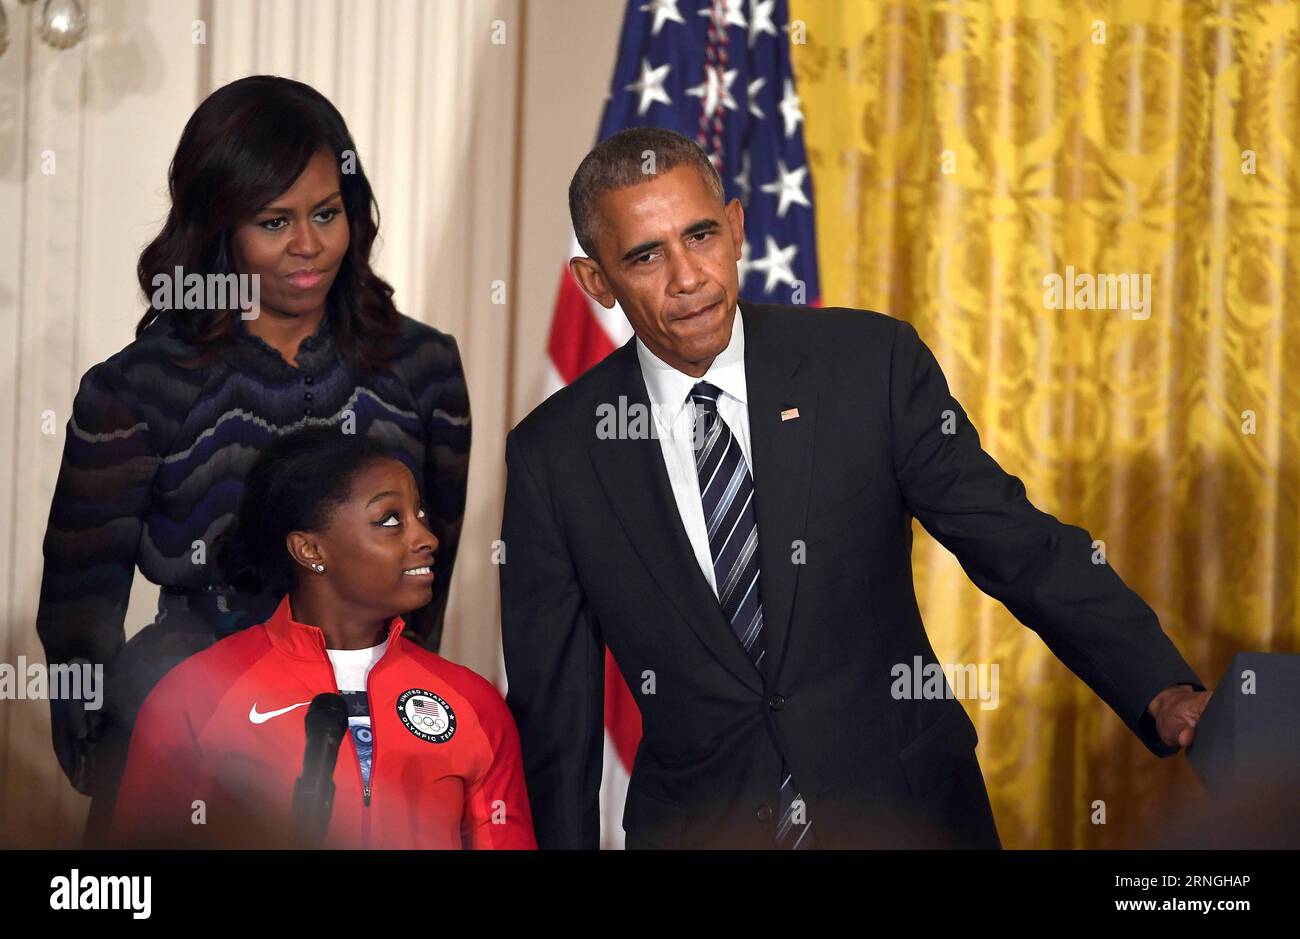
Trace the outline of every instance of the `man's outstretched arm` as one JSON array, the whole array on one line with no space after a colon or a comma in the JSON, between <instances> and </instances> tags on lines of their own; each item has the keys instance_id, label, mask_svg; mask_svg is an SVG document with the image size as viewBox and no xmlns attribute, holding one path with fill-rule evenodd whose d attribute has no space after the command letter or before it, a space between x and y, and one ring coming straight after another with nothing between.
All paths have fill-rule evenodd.
<instances>
[{"instance_id":1,"label":"man's outstretched arm","mask_svg":"<svg viewBox=\"0 0 1300 939\"><path fill-rule=\"evenodd\" d=\"M1003 470L980 446L978 432L950 391L937 361L909 323L898 321L890 363L890 413L894 468L906 504L925 529L957 557L966 573L981 590L1001 601L1020 622L1039 633L1052 652L1103 699L1152 752L1162 757L1176 753L1192 712L1198 717L1207 695L1187 700L1188 688L1204 693L1205 688L1162 629L1153 610L1106 563L1094 562L1093 537L1081 527L1065 524L1030 504L1021 480Z\"/></svg>"}]
</instances>

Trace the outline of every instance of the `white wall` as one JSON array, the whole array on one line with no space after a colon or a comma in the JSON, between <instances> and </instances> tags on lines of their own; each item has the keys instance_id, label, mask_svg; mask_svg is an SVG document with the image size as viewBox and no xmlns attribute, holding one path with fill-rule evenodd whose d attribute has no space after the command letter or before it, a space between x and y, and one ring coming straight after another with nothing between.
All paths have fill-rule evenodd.
<instances>
[{"instance_id":1,"label":"white wall","mask_svg":"<svg viewBox=\"0 0 1300 939\"><path fill-rule=\"evenodd\" d=\"M516 352L516 378L511 402L513 425L542 399L544 353L560 272L568 260L571 232L567 201L567 185L579 162L594 143L614 67L624 6L623 0L536 0L528 5L523 118L521 132L521 205L516 223L519 234L519 304L514 340Z\"/></svg>"}]
</instances>

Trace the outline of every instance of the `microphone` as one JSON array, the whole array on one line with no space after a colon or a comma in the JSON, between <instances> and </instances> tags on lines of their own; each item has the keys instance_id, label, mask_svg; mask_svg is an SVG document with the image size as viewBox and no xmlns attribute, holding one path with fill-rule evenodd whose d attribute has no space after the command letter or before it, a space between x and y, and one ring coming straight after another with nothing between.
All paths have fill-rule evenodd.
<instances>
[{"instance_id":1,"label":"microphone","mask_svg":"<svg viewBox=\"0 0 1300 939\"><path fill-rule=\"evenodd\" d=\"M317 847L321 845L330 822L335 791L333 776L338 757L339 748L348 726L345 700L338 693L322 693L312 699L305 717L306 737L302 774L295 783L293 798L293 824L300 846Z\"/></svg>"}]
</instances>

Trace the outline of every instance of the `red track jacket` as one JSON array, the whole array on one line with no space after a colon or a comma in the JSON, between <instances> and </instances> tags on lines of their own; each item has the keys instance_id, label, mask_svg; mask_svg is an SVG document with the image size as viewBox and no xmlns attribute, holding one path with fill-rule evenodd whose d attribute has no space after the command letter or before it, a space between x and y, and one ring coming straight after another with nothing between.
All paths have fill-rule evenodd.
<instances>
[{"instance_id":1,"label":"red track jacket","mask_svg":"<svg viewBox=\"0 0 1300 939\"><path fill-rule=\"evenodd\" d=\"M146 698L136 722L112 824L112 843L124 846L290 847L293 788L302 770L307 704L318 694L338 691L321 629L293 620L287 594L269 621L234 634L173 667ZM360 766L350 734L343 738L333 779L336 789L326 848L536 848L515 725L502 697L487 680L401 637L403 619L392 617L387 648L367 677L373 745L369 792L363 790Z\"/></svg>"}]
</instances>

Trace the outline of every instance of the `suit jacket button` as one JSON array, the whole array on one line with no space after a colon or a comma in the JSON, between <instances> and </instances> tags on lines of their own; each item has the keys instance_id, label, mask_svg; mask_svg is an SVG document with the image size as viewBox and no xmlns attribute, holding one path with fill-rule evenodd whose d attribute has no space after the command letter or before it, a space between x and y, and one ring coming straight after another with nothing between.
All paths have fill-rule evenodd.
<instances>
[{"instance_id":1,"label":"suit jacket button","mask_svg":"<svg viewBox=\"0 0 1300 939\"><path fill-rule=\"evenodd\" d=\"M778 694L774 694L769 699L769 707L773 710L781 710L786 702L785 696Z\"/></svg>"},{"instance_id":2,"label":"suit jacket button","mask_svg":"<svg viewBox=\"0 0 1300 939\"><path fill-rule=\"evenodd\" d=\"M757 818L761 821L767 821L771 819L773 815L772 807L769 804L765 803L759 806L755 813Z\"/></svg>"}]
</instances>

